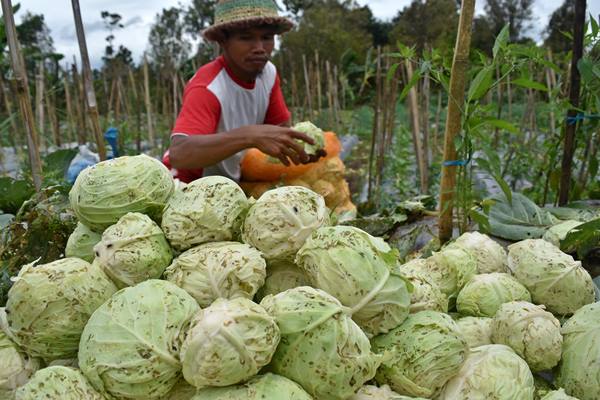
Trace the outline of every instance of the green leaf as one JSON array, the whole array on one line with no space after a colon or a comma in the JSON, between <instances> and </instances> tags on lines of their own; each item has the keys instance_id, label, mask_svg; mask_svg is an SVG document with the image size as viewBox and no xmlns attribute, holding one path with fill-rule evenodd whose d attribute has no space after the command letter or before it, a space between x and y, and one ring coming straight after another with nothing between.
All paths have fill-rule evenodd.
<instances>
[{"instance_id":1,"label":"green leaf","mask_svg":"<svg viewBox=\"0 0 600 400\"><path fill-rule=\"evenodd\" d=\"M396 73L397 70L400 65L399 63L396 63L392 65L388 71L386 79L387 82L390 82L393 78Z\"/></svg>"},{"instance_id":2,"label":"green leaf","mask_svg":"<svg viewBox=\"0 0 600 400\"><path fill-rule=\"evenodd\" d=\"M499 51L505 47L508 41L509 37L509 29L510 25L506 24L500 32L496 38L493 48L493 57L494 59L498 56Z\"/></svg>"},{"instance_id":3,"label":"green leaf","mask_svg":"<svg viewBox=\"0 0 600 400\"><path fill-rule=\"evenodd\" d=\"M499 119L490 118L485 120L485 123L497 128L508 131L517 135L520 135L521 133L520 129L508 121Z\"/></svg>"},{"instance_id":4,"label":"green leaf","mask_svg":"<svg viewBox=\"0 0 600 400\"><path fill-rule=\"evenodd\" d=\"M599 218L573 228L560 243L560 249L571 250L571 251L576 250L579 259L583 259L593 250L600 248L600 218Z\"/></svg>"},{"instance_id":5,"label":"green leaf","mask_svg":"<svg viewBox=\"0 0 600 400\"><path fill-rule=\"evenodd\" d=\"M534 81L527 78L522 77L511 81L511 83L522 87L529 88L542 91L548 91L548 88L543 84Z\"/></svg>"},{"instance_id":6,"label":"green leaf","mask_svg":"<svg viewBox=\"0 0 600 400\"><path fill-rule=\"evenodd\" d=\"M0 177L0 208L5 212L14 214L18 211L22 204L32 196L35 191L32 185L29 181L21 180L15 180L9 177Z\"/></svg>"},{"instance_id":7,"label":"green leaf","mask_svg":"<svg viewBox=\"0 0 600 400\"><path fill-rule=\"evenodd\" d=\"M491 228L488 216L478 210L474 208L470 210L469 211L469 215L473 221L474 220L479 226L479 230L483 232L483 233L487 233L490 232Z\"/></svg>"},{"instance_id":8,"label":"green leaf","mask_svg":"<svg viewBox=\"0 0 600 400\"><path fill-rule=\"evenodd\" d=\"M405 98L408 94L411 88L415 86L418 82L421 77L421 73L418 69L413 75L409 82L408 83L403 89L399 96L399 101L401 101L405 99Z\"/></svg>"},{"instance_id":9,"label":"green leaf","mask_svg":"<svg viewBox=\"0 0 600 400\"><path fill-rule=\"evenodd\" d=\"M598 36L598 34L600 30L599 26L598 21L596 21L594 17L590 12L590 21L592 33L593 37Z\"/></svg>"},{"instance_id":10,"label":"green leaf","mask_svg":"<svg viewBox=\"0 0 600 400\"><path fill-rule=\"evenodd\" d=\"M481 69L471 83L468 93L468 100L469 102L480 98L485 95L493 83L493 78L494 70L493 66L486 66Z\"/></svg>"}]
</instances>

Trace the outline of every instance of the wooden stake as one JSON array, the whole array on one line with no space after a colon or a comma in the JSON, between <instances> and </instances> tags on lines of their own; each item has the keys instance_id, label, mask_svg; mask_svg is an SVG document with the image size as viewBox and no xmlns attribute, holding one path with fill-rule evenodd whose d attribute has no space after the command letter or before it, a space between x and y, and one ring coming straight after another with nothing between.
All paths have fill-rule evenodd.
<instances>
[{"instance_id":1,"label":"wooden stake","mask_svg":"<svg viewBox=\"0 0 600 400\"><path fill-rule=\"evenodd\" d=\"M409 91L408 98L411 121L412 133L416 159L419 173L420 191L423 194L427 193L428 189L428 169L425 160L420 123L417 90L415 84ZM411 81L413 74L413 68L410 60L406 58L405 63L407 78L407 82Z\"/></svg>"},{"instance_id":2,"label":"wooden stake","mask_svg":"<svg viewBox=\"0 0 600 400\"><path fill-rule=\"evenodd\" d=\"M55 103L54 98L55 98L54 93L46 90L45 99L46 97L46 107L51 129L54 141L54 143L58 148L62 147L62 139L60 133L60 126L56 111Z\"/></svg>"},{"instance_id":3,"label":"wooden stake","mask_svg":"<svg viewBox=\"0 0 600 400\"><path fill-rule=\"evenodd\" d=\"M68 70L63 70L63 85L65 97L66 108L68 129L68 141L70 142L74 141L76 136L75 131L76 130L74 121L73 116L73 109L70 90L69 88L68 75Z\"/></svg>"},{"instance_id":4,"label":"wooden stake","mask_svg":"<svg viewBox=\"0 0 600 400\"><path fill-rule=\"evenodd\" d=\"M302 56L305 85L305 86L309 115L309 119L312 119L313 115L313 108L311 96L311 90L310 83L307 66L305 53Z\"/></svg>"},{"instance_id":5,"label":"wooden stake","mask_svg":"<svg viewBox=\"0 0 600 400\"><path fill-rule=\"evenodd\" d=\"M9 48L10 59L16 84L18 101L25 126L27 134L28 152L34 186L37 192L41 191L42 181L42 174L41 161L39 153L37 130L31 106L28 82L22 55L16 31L11 0L2 0L3 17L5 26L5 33Z\"/></svg>"},{"instance_id":6,"label":"wooden stake","mask_svg":"<svg viewBox=\"0 0 600 400\"><path fill-rule=\"evenodd\" d=\"M475 5L475 0L462 0L458 30L451 73L449 100L444 143L444 162L456 161L457 153L454 142L461 129L462 111L469 58L469 54L471 39L471 30ZM453 230L453 214L456 177L456 166L443 165L441 182L440 195L439 239L442 244L451 239Z\"/></svg>"},{"instance_id":7,"label":"wooden stake","mask_svg":"<svg viewBox=\"0 0 600 400\"><path fill-rule=\"evenodd\" d=\"M378 46L377 50L376 71L376 93L374 109L373 124L368 170L368 200L370 201L372 198L374 186L374 165L375 149L377 141L378 133L380 129L379 122L381 111L382 88L381 81L382 76L381 71L381 46Z\"/></svg>"},{"instance_id":8,"label":"wooden stake","mask_svg":"<svg viewBox=\"0 0 600 400\"><path fill-rule=\"evenodd\" d=\"M37 71L35 83L36 92L35 101L36 117L38 125L38 132L40 136L40 147L42 150L45 146L45 137L44 139L45 127L44 103L45 81L44 76L45 74L43 61L39 60L36 64L37 64Z\"/></svg>"},{"instance_id":9,"label":"wooden stake","mask_svg":"<svg viewBox=\"0 0 600 400\"><path fill-rule=\"evenodd\" d=\"M146 109L148 136L149 143L152 149L156 148L156 144L154 132L153 117L152 112L152 105L150 97L150 91L149 78L148 63L146 55L144 53L144 63L143 67L144 83L144 98Z\"/></svg>"},{"instance_id":10,"label":"wooden stake","mask_svg":"<svg viewBox=\"0 0 600 400\"><path fill-rule=\"evenodd\" d=\"M75 109L77 120L77 133L78 141L79 145L84 145L87 141L87 129L85 109L84 91L82 83L75 63L72 63L72 72L75 89L74 92L74 99Z\"/></svg>"},{"instance_id":11,"label":"wooden stake","mask_svg":"<svg viewBox=\"0 0 600 400\"><path fill-rule=\"evenodd\" d=\"M92 130L95 138L99 157L101 161L106 160L106 151L102 134L100 127L95 93L93 85L93 78L88 53L83 24L80 11L79 0L72 0L72 5L78 41L81 55L82 63L83 78L85 87L88 111L92 126Z\"/></svg>"}]
</instances>

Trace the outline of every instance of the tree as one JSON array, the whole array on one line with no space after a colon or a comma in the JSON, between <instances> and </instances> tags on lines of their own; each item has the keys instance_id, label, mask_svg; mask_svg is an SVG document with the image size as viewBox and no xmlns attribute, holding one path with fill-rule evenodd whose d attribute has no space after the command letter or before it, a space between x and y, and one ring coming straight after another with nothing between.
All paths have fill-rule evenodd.
<instances>
[{"instance_id":1,"label":"tree","mask_svg":"<svg viewBox=\"0 0 600 400\"><path fill-rule=\"evenodd\" d=\"M124 25L121 23L122 17L119 13L111 13L107 11L102 11L101 16L104 22L106 28L109 32L109 35L105 38L107 45L105 48L105 53L102 59L104 62L104 69L108 71L112 77L121 76L127 73L127 68L133 66L132 52L121 44L116 51L114 42L115 38L114 34L115 30L124 28Z\"/></svg>"},{"instance_id":2,"label":"tree","mask_svg":"<svg viewBox=\"0 0 600 400\"><path fill-rule=\"evenodd\" d=\"M184 10L183 20L185 32L192 36L192 38L200 37L203 30L213 23L214 19L214 11L216 0L193 0L191 5ZM207 62L212 58L213 53L213 49L211 45L202 39L201 39L195 53L201 65Z\"/></svg>"},{"instance_id":3,"label":"tree","mask_svg":"<svg viewBox=\"0 0 600 400\"><path fill-rule=\"evenodd\" d=\"M546 30L547 36L544 43L545 46L550 48L554 53L567 52L572 48L572 40L563 33L570 33L573 29L573 21L575 17L575 0L565 0L561 6L552 13Z\"/></svg>"},{"instance_id":4,"label":"tree","mask_svg":"<svg viewBox=\"0 0 600 400\"><path fill-rule=\"evenodd\" d=\"M181 9L173 7L167 9L163 9L161 13L156 15L155 22L152 26L149 34L150 54L152 61L163 69L171 72L176 70L188 59L191 48L191 44L185 37L185 26L183 20L183 13Z\"/></svg>"},{"instance_id":5,"label":"tree","mask_svg":"<svg viewBox=\"0 0 600 400\"><path fill-rule=\"evenodd\" d=\"M534 0L486 0L485 11L485 19L491 30L493 37L497 36L506 24L510 24L509 31L509 40L512 42L523 42L528 39L525 35L528 30L532 28L532 7Z\"/></svg>"}]
</instances>

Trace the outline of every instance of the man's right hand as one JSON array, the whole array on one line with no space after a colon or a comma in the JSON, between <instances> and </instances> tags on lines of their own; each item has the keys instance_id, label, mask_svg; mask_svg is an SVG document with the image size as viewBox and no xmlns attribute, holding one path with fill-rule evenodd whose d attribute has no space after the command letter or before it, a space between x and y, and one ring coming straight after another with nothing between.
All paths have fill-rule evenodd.
<instances>
[{"instance_id":1,"label":"man's right hand","mask_svg":"<svg viewBox=\"0 0 600 400\"><path fill-rule=\"evenodd\" d=\"M252 143L252 147L256 147L261 151L280 160L286 166L290 166L290 160L295 164L304 164L315 161L307 155L302 146L295 140L300 140L310 144L314 144L314 140L305 134L294 130L288 127L275 125L268 125L254 125L246 127L246 133L247 137Z\"/></svg>"}]
</instances>

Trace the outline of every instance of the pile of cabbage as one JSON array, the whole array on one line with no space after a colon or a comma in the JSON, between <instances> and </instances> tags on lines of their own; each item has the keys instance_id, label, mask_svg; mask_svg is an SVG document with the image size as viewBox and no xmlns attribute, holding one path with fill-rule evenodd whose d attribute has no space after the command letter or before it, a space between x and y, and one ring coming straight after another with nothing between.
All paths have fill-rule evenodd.
<instances>
[{"instance_id":1,"label":"pile of cabbage","mask_svg":"<svg viewBox=\"0 0 600 400\"><path fill-rule=\"evenodd\" d=\"M71 204L79 220L61 259L45 264L23 265L9 292L6 307L0 310L0 399L17 399L304 400L492 399L505 400L563 399L600 400L600 303L595 303L593 281L580 263L544 239L527 240L509 245L507 250L482 233L466 233L431 256L399 264L397 252L383 240L357 228L332 224L323 197L305 188L290 186L268 191L258 199L248 199L236 183L224 177L206 177L187 185L176 185L162 164L143 155L106 161L82 172L70 194Z\"/></svg>"}]
</instances>

